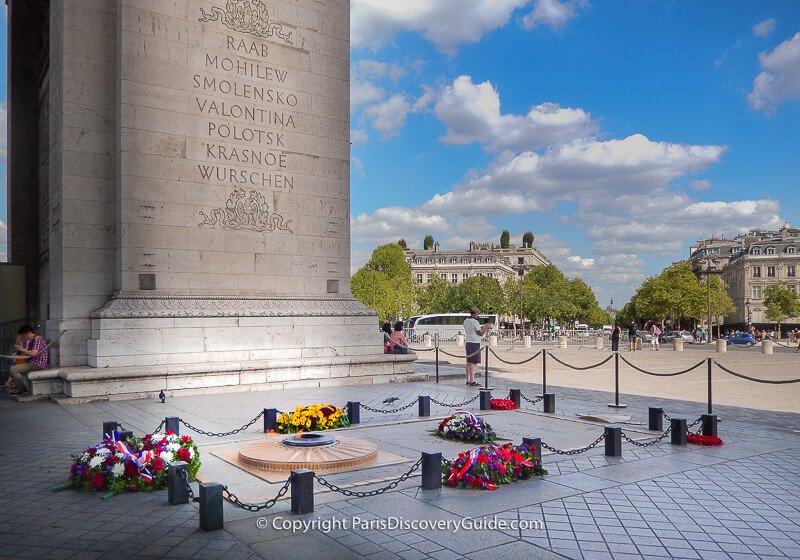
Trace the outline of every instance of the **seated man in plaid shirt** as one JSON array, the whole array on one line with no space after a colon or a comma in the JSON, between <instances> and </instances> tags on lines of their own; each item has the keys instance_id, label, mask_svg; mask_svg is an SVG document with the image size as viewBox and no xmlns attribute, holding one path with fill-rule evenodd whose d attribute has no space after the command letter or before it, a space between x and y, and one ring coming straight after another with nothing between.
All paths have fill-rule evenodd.
<instances>
[{"instance_id":1,"label":"seated man in plaid shirt","mask_svg":"<svg viewBox=\"0 0 800 560\"><path fill-rule=\"evenodd\" d=\"M49 355L47 341L42 337L36 334L33 328L29 325L24 325L19 330L18 343L14 346L20 356L29 358L23 363L19 363L11 367L9 371L10 375L10 381L5 385L10 394L22 394L26 392L26 387L23 376L29 372L42 369L47 366L49 359Z\"/></svg>"}]
</instances>

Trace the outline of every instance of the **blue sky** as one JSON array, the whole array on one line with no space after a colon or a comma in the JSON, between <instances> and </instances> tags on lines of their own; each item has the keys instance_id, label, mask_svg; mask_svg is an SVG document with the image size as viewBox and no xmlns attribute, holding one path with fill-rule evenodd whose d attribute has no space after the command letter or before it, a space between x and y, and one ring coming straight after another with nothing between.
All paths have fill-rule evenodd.
<instances>
[{"instance_id":1,"label":"blue sky","mask_svg":"<svg viewBox=\"0 0 800 560\"><path fill-rule=\"evenodd\" d=\"M686 256L691 243L712 234L731 236L755 227L800 226L797 191L800 164L800 3L793 1L668 1L459 0L425 1L353 0L351 12L352 206L353 268L361 267L375 246L402 237L416 248L428 232L445 248L466 247L470 240L499 242L500 231L507 228L518 242L525 230L534 231L536 245L569 276L580 276L589 283L604 306L612 296L621 305L645 277Z\"/></svg>"},{"instance_id":2,"label":"blue sky","mask_svg":"<svg viewBox=\"0 0 800 560\"><path fill-rule=\"evenodd\" d=\"M686 255L691 242L712 234L731 236L754 227L800 226L800 157L800 3L795 1L676 1L622 0L614 2L575 0L351 0L352 252L354 270L364 263L375 246L403 237L415 248L429 232L446 248L465 248L470 240L498 242L501 231L507 228L518 243L523 231L534 231L536 245L568 275L585 278L604 306L612 296L621 306L643 279ZM5 127L6 9L0 11L1 123ZM5 238L5 141L0 168L0 259Z\"/></svg>"}]
</instances>

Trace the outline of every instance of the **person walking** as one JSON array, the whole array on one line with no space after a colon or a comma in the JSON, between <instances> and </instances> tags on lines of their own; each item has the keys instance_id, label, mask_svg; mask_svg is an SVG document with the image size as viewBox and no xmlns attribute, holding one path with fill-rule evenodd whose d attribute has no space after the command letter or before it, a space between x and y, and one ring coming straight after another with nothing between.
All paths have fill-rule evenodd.
<instances>
[{"instance_id":1,"label":"person walking","mask_svg":"<svg viewBox=\"0 0 800 560\"><path fill-rule=\"evenodd\" d=\"M651 350L659 351L659 339L662 333L661 329L657 326L655 322L650 325L651 341Z\"/></svg>"},{"instance_id":2,"label":"person walking","mask_svg":"<svg viewBox=\"0 0 800 560\"><path fill-rule=\"evenodd\" d=\"M619 351L619 342L621 334L621 329L618 323L615 322L614 326L612 330L611 337L612 351Z\"/></svg>"},{"instance_id":3,"label":"person walking","mask_svg":"<svg viewBox=\"0 0 800 560\"><path fill-rule=\"evenodd\" d=\"M478 320L479 312L477 307L470 308L470 317L465 320L463 324L466 337L465 352L466 350L466 385L471 386L476 386L479 384L474 380L476 367L481 361L480 353L481 347L481 339L492 327L491 323L487 323L481 326Z\"/></svg>"},{"instance_id":4,"label":"person walking","mask_svg":"<svg viewBox=\"0 0 800 560\"><path fill-rule=\"evenodd\" d=\"M634 321L631 321L628 326L629 347L629 351L635 351L636 349L637 327Z\"/></svg>"}]
</instances>

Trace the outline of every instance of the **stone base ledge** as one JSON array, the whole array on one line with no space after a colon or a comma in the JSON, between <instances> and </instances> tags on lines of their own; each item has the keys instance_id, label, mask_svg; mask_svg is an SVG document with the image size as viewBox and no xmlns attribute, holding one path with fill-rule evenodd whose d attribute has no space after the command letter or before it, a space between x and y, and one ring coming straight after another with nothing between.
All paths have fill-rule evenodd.
<instances>
[{"instance_id":1,"label":"stone base ledge","mask_svg":"<svg viewBox=\"0 0 800 560\"><path fill-rule=\"evenodd\" d=\"M228 363L185 364L145 367L92 368L84 367L72 367L34 371L28 375L29 391L34 396L50 396L59 402L153 398L162 390L169 396L226 392L239 392L321 387L408 381L414 374L415 355L375 355L371 356L353 356L255 361Z\"/></svg>"}]
</instances>

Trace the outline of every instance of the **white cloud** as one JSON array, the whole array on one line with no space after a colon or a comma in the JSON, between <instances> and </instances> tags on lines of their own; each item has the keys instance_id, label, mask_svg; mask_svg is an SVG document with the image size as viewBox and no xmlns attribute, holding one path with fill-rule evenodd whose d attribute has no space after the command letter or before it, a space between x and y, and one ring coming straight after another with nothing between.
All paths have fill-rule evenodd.
<instances>
[{"instance_id":1,"label":"white cloud","mask_svg":"<svg viewBox=\"0 0 800 560\"><path fill-rule=\"evenodd\" d=\"M433 112L447 127L447 132L441 139L444 143L455 144L483 143L487 149L495 151L510 149L517 151L538 149L543 146L568 141L594 133L597 127L588 113L580 109L563 108L555 103L543 103L533 107L526 115L501 114L499 93L489 81L474 85L470 76L461 75L441 91Z\"/></svg>"},{"instance_id":2,"label":"white cloud","mask_svg":"<svg viewBox=\"0 0 800 560\"><path fill-rule=\"evenodd\" d=\"M393 39L395 34L405 31L418 32L427 40L435 44L440 51L452 56L461 45L477 42L486 34L505 25L509 20L515 9L528 4L528 0L354 0L351 4L351 45L356 48L378 49Z\"/></svg>"},{"instance_id":3,"label":"white cloud","mask_svg":"<svg viewBox=\"0 0 800 560\"><path fill-rule=\"evenodd\" d=\"M702 191L710 189L712 186L712 182L707 179L700 179L696 180L692 180L687 183L688 188L695 191Z\"/></svg>"},{"instance_id":4,"label":"white cloud","mask_svg":"<svg viewBox=\"0 0 800 560\"><path fill-rule=\"evenodd\" d=\"M399 135L399 129L404 125L407 115L411 110L411 106L408 100L404 94L395 94L387 100L382 102L365 108L362 113L366 117L370 119L374 130L379 133L382 139L387 140Z\"/></svg>"},{"instance_id":5,"label":"white cloud","mask_svg":"<svg viewBox=\"0 0 800 560\"><path fill-rule=\"evenodd\" d=\"M0 262L6 262L7 258L7 226L6 221L0 220Z\"/></svg>"},{"instance_id":6,"label":"white cloud","mask_svg":"<svg viewBox=\"0 0 800 560\"><path fill-rule=\"evenodd\" d=\"M395 63L384 62L372 59L360 59L353 63L353 73L360 76L372 78L388 78L393 81L397 81L406 75L407 71L405 66Z\"/></svg>"},{"instance_id":7,"label":"white cloud","mask_svg":"<svg viewBox=\"0 0 800 560\"><path fill-rule=\"evenodd\" d=\"M385 96L385 90L371 82L361 80L357 78L353 77L350 84L350 101L351 111L363 105L380 100Z\"/></svg>"},{"instance_id":8,"label":"white cloud","mask_svg":"<svg viewBox=\"0 0 800 560\"><path fill-rule=\"evenodd\" d=\"M362 129L355 128L351 128L350 142L355 145L359 144L364 143L370 138L366 130Z\"/></svg>"},{"instance_id":9,"label":"white cloud","mask_svg":"<svg viewBox=\"0 0 800 560\"><path fill-rule=\"evenodd\" d=\"M351 156L351 163L352 167L356 169L359 173L360 177L364 178L366 175L363 163L361 159L355 156Z\"/></svg>"},{"instance_id":10,"label":"white cloud","mask_svg":"<svg viewBox=\"0 0 800 560\"><path fill-rule=\"evenodd\" d=\"M586 6L586 2L582 0L569 0L562 2L558 0L537 0L532 11L523 18L523 24L527 29L531 29L541 25L557 29L564 27L568 22L578 15L578 11L582 8Z\"/></svg>"},{"instance_id":11,"label":"white cloud","mask_svg":"<svg viewBox=\"0 0 800 560\"><path fill-rule=\"evenodd\" d=\"M574 255L567 258L572 265L581 269L587 269L594 268L595 262L595 258L586 258Z\"/></svg>"},{"instance_id":12,"label":"white cloud","mask_svg":"<svg viewBox=\"0 0 800 560\"><path fill-rule=\"evenodd\" d=\"M753 110L761 110L768 114L773 114L781 101L800 98L800 31L791 38L786 40L769 53L763 52L759 54L760 67L764 70L754 79L752 92L746 97Z\"/></svg>"},{"instance_id":13,"label":"white cloud","mask_svg":"<svg viewBox=\"0 0 800 560\"><path fill-rule=\"evenodd\" d=\"M753 26L752 31L755 36L762 37L766 37L771 34L774 29L777 21L773 18L769 18L759 22Z\"/></svg>"}]
</instances>

